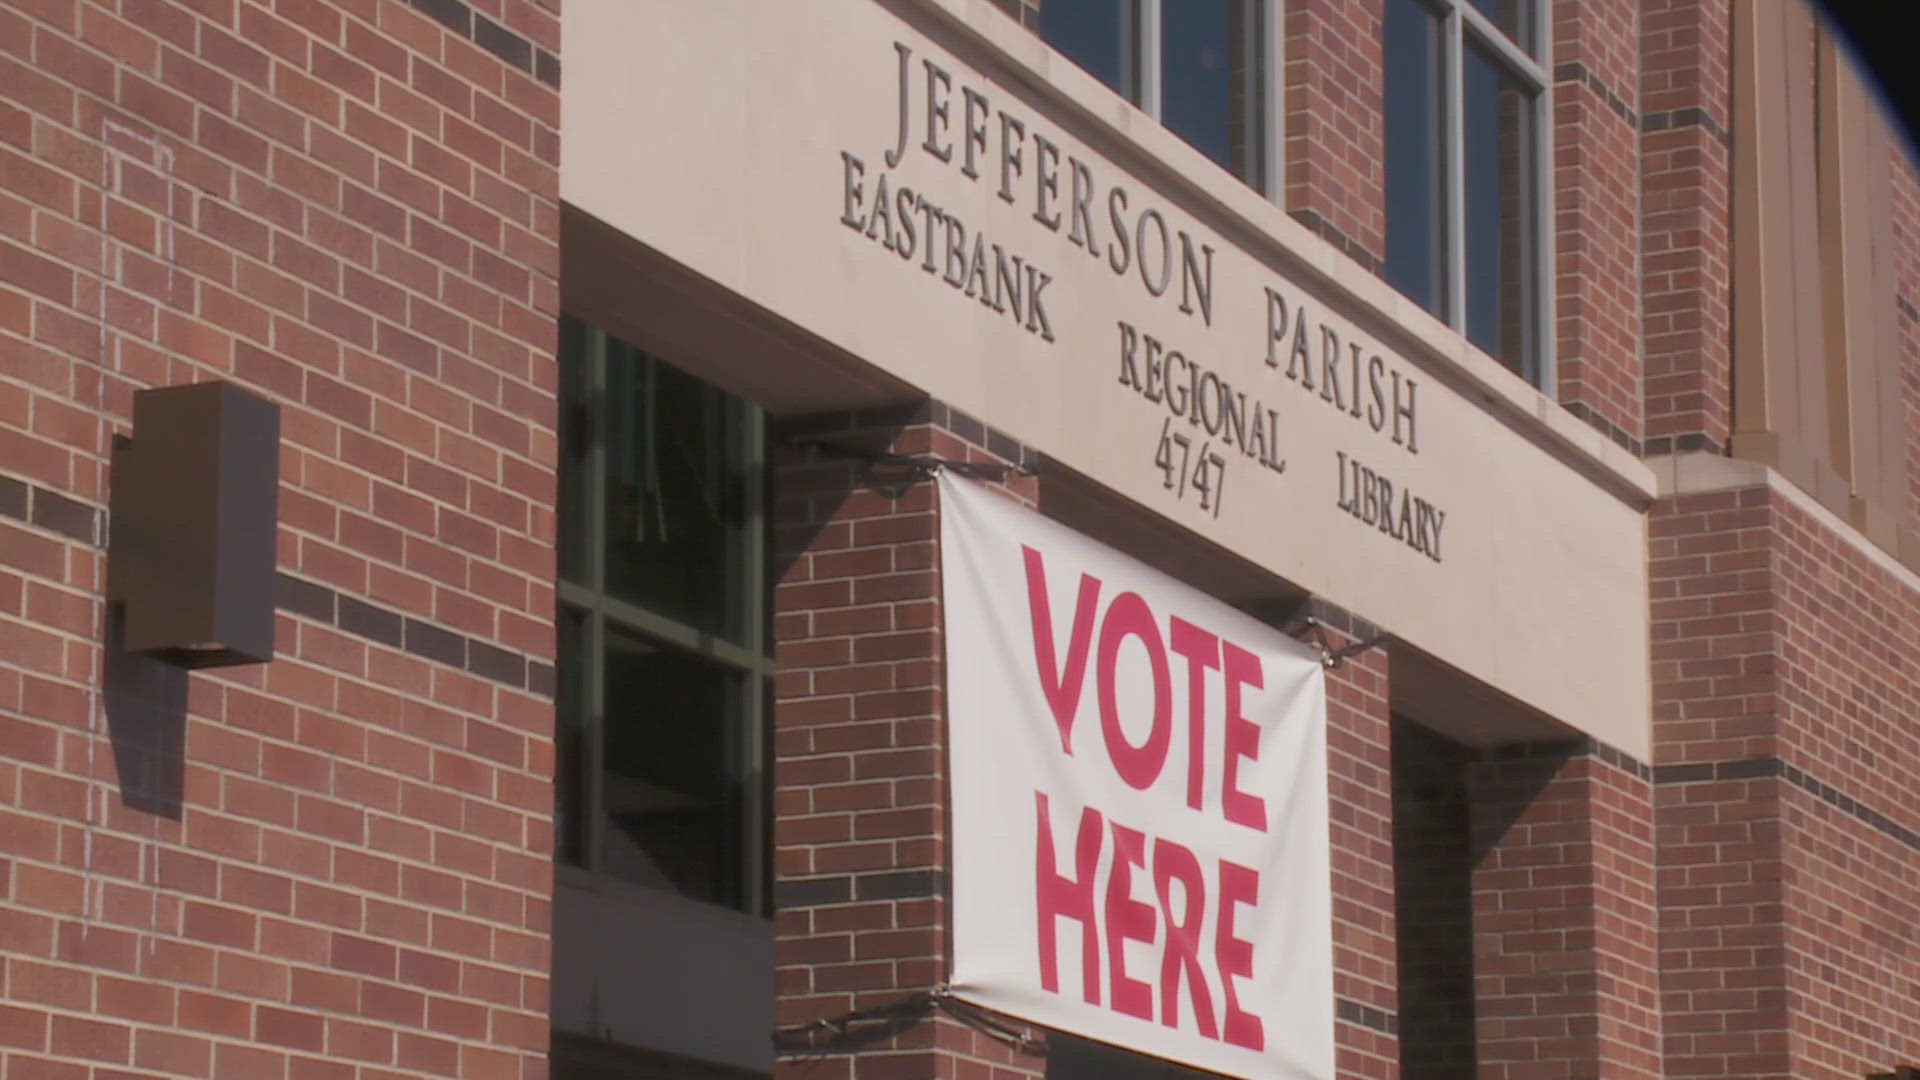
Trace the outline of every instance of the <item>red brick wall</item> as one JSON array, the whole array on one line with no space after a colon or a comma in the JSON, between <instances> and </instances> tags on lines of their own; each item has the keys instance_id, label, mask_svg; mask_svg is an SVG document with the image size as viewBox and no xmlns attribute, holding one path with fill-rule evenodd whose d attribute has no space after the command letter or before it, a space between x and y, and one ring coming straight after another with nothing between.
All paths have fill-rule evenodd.
<instances>
[{"instance_id":1,"label":"red brick wall","mask_svg":"<svg viewBox=\"0 0 1920 1080\"><path fill-rule=\"evenodd\" d=\"M1920 581L1870 558L1811 513L1777 494L1772 497L1778 618L1777 699L1779 709L1787 981L1793 1011L1790 1050L1796 1077L1850 1077L1920 1060L1920 998L1913 992L1920 951L1912 929L1920 909L1920 812L1911 796L1920 780L1920 749L1913 722L1920 713L1920 638Z\"/></svg>"},{"instance_id":2,"label":"red brick wall","mask_svg":"<svg viewBox=\"0 0 1920 1080\"><path fill-rule=\"evenodd\" d=\"M1594 897L1596 1052L1603 1075L1663 1077L1665 1073L1661 1037L1664 1025L1659 1009L1659 971L1652 775L1650 767L1601 749L1589 756L1586 798L1592 854L1589 869Z\"/></svg>"},{"instance_id":3,"label":"red brick wall","mask_svg":"<svg viewBox=\"0 0 1920 1080\"><path fill-rule=\"evenodd\" d=\"M1299 0L1282 5L1285 47L1283 78L1284 181L1280 201L1289 213L1358 262L1377 272L1385 256L1385 163L1382 95L1381 0Z\"/></svg>"},{"instance_id":4,"label":"red brick wall","mask_svg":"<svg viewBox=\"0 0 1920 1080\"><path fill-rule=\"evenodd\" d=\"M1557 395L1560 401L1620 444L1637 451L1643 434L1640 359L1640 286L1636 237L1640 228L1639 51L1637 4L1628 0L1563 0L1552 5L1553 151L1553 237Z\"/></svg>"},{"instance_id":5,"label":"red brick wall","mask_svg":"<svg viewBox=\"0 0 1920 1080\"><path fill-rule=\"evenodd\" d=\"M1920 954L1912 935L1920 823L1906 794L1920 776L1920 754L1911 738L1916 692L1910 675L1920 656L1910 628L1920 624L1920 587L1782 493L1754 488L1664 501L1656 511L1654 551L1661 937L1669 1071L1675 1075L1858 1076L1887 1069L1920 1056L1920 1009L1909 984Z\"/></svg>"},{"instance_id":6,"label":"red brick wall","mask_svg":"<svg viewBox=\"0 0 1920 1080\"><path fill-rule=\"evenodd\" d=\"M1653 856L1648 769L1604 750L1577 743L1503 748L1486 754L1471 770L1477 1043L1481 1076L1601 1076L1662 1077L1655 946Z\"/></svg>"},{"instance_id":7,"label":"red brick wall","mask_svg":"<svg viewBox=\"0 0 1920 1080\"><path fill-rule=\"evenodd\" d=\"M1730 55L1731 12L1726 0L1648 0L1640 11L1641 167L1642 214L1640 242L1647 453L1654 454L1697 449L1724 450L1730 433L1731 392L1730 373L1731 326Z\"/></svg>"},{"instance_id":8,"label":"red brick wall","mask_svg":"<svg viewBox=\"0 0 1920 1080\"><path fill-rule=\"evenodd\" d=\"M1393 843L1394 834L1389 693L1389 659L1385 650L1377 647L1352 655L1327 674L1328 785L1330 802L1337 1076L1389 1080L1399 1077L1398 1002ZM1329 640L1333 649L1379 636L1376 628L1336 608L1319 604L1319 617L1336 631Z\"/></svg>"},{"instance_id":9,"label":"red brick wall","mask_svg":"<svg viewBox=\"0 0 1920 1080\"><path fill-rule=\"evenodd\" d=\"M886 452L1005 463L1021 460L1022 448L939 404L806 418L781 422L775 432L786 444L775 457L776 656L774 800L777 1025L803 1024L901 1000L940 985L948 968L944 705L936 487L929 476L808 445L810 438ZM809 1079L982 1076L994 1066L1001 1076L1040 1076L1045 1062L1022 1056L944 1016L932 1015L893 1038L853 1054L781 1062L776 1074ZM1016 477L1009 489L1030 502L1036 493L1032 477Z\"/></svg>"},{"instance_id":10,"label":"red brick wall","mask_svg":"<svg viewBox=\"0 0 1920 1080\"><path fill-rule=\"evenodd\" d=\"M1779 862L1780 834L1779 781L1723 762L1659 767L1656 801L1659 876L1662 1021L1667 1075L1674 1077L1788 1077L1786 1038L1787 995L1782 965L1782 903Z\"/></svg>"},{"instance_id":11,"label":"red brick wall","mask_svg":"<svg viewBox=\"0 0 1920 1080\"><path fill-rule=\"evenodd\" d=\"M0 9L0 370L0 786L0 1073L9 1077L130 1076L306 1077L539 1076L545 1073L550 788L551 584L558 39L556 4L437 2L282 3L37 0ZM124 435L136 387L227 377L282 406L279 658L268 665L183 673L101 650L105 460L111 435Z\"/></svg>"},{"instance_id":12,"label":"red brick wall","mask_svg":"<svg viewBox=\"0 0 1920 1080\"><path fill-rule=\"evenodd\" d=\"M1649 527L1652 610L1657 857L1659 872L1661 983L1667 1071L1672 1076L1785 1076L1786 1068L1778 781L1740 763L1770 759L1776 751L1771 533L1767 491L1756 489L1689 496L1656 504Z\"/></svg>"}]
</instances>

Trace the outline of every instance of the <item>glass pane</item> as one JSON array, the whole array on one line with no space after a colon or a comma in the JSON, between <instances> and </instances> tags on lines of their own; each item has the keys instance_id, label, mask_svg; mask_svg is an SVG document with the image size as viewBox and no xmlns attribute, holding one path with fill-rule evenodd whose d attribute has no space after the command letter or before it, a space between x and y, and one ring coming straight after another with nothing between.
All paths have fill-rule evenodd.
<instances>
[{"instance_id":1,"label":"glass pane","mask_svg":"<svg viewBox=\"0 0 1920 1080\"><path fill-rule=\"evenodd\" d=\"M1488 18L1506 37L1523 51L1531 54L1533 50L1533 8L1537 0L1471 0L1472 6Z\"/></svg>"},{"instance_id":2,"label":"glass pane","mask_svg":"<svg viewBox=\"0 0 1920 1080\"><path fill-rule=\"evenodd\" d=\"M560 367L559 414L561 451L557 515L558 574L563 578L589 586L587 563L588 515L587 492L591 446L591 430L588 408L591 373L587 351L588 328L573 316L563 316L560 322L559 363Z\"/></svg>"},{"instance_id":3,"label":"glass pane","mask_svg":"<svg viewBox=\"0 0 1920 1080\"><path fill-rule=\"evenodd\" d=\"M1214 160L1251 183L1257 183L1259 112L1258 28L1253 0L1182 0L1162 6L1161 71L1161 110L1163 123Z\"/></svg>"},{"instance_id":4,"label":"glass pane","mask_svg":"<svg viewBox=\"0 0 1920 1080\"><path fill-rule=\"evenodd\" d=\"M1387 224L1385 273L1388 282L1432 312L1442 312L1445 301L1444 155L1441 139L1444 96L1441 91L1441 22L1421 0L1386 0L1384 12L1384 106Z\"/></svg>"},{"instance_id":5,"label":"glass pane","mask_svg":"<svg viewBox=\"0 0 1920 1080\"><path fill-rule=\"evenodd\" d=\"M599 868L612 876L668 890L703 901L738 907L742 903L743 868L742 784L732 762L738 758L737 734L743 727L743 697L738 675L709 661L664 647L609 623L605 654L605 701L602 751L604 832Z\"/></svg>"},{"instance_id":6,"label":"glass pane","mask_svg":"<svg viewBox=\"0 0 1920 1080\"><path fill-rule=\"evenodd\" d=\"M748 425L758 420L742 402L624 343L609 341L606 372L605 592L693 628L739 641L742 635L742 560L746 555Z\"/></svg>"},{"instance_id":7,"label":"glass pane","mask_svg":"<svg viewBox=\"0 0 1920 1080\"><path fill-rule=\"evenodd\" d=\"M1469 339L1515 371L1531 378L1534 333L1536 237L1532 182L1535 174L1531 133L1535 103L1519 82L1506 75L1480 49L1469 47L1463 58L1463 133L1466 333Z\"/></svg>"},{"instance_id":8,"label":"glass pane","mask_svg":"<svg viewBox=\"0 0 1920 1080\"><path fill-rule=\"evenodd\" d=\"M554 840L556 856L562 863L584 865L586 849L586 805L590 797L589 764L586 754L587 685L589 676L584 614L577 610L562 607L557 622L556 689L556 739Z\"/></svg>"},{"instance_id":9,"label":"glass pane","mask_svg":"<svg viewBox=\"0 0 1920 1080\"><path fill-rule=\"evenodd\" d=\"M1132 15L1134 0L1046 0L1040 7L1041 33L1044 40L1104 83L1132 100L1137 100L1137 90L1132 76L1135 52Z\"/></svg>"}]
</instances>

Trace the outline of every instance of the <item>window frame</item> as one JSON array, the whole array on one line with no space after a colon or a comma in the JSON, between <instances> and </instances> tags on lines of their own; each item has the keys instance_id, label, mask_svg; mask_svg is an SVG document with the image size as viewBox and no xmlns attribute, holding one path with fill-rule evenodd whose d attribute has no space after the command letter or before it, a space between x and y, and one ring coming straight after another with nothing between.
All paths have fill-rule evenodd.
<instances>
[{"instance_id":1,"label":"window frame","mask_svg":"<svg viewBox=\"0 0 1920 1080\"><path fill-rule=\"evenodd\" d=\"M1228 165L1214 163L1273 202L1280 200L1283 189L1284 121L1282 79L1285 53L1282 0L1248 0L1254 24L1249 33L1257 54L1256 74L1249 75L1241 93L1257 108L1249 109L1242 135L1253 148L1249 158L1257 175L1252 178L1238 176ZM1165 128L1162 93L1162 27L1166 0L1121 0L1122 74L1120 85L1111 88ZM1169 126L1167 130L1210 161L1214 159ZM1036 36L1058 52L1041 25ZM1106 84L1089 70L1086 74ZM1072 56L1059 54L1073 64Z\"/></svg>"},{"instance_id":2,"label":"window frame","mask_svg":"<svg viewBox=\"0 0 1920 1080\"><path fill-rule=\"evenodd\" d=\"M753 421L744 426L740 447L746 480L738 566L742 599L738 640L691 626L607 592L606 548L607 498L606 386L611 335L593 323L569 314L579 327L585 371L581 417L570 421L586 426L582 511L574 527L585 531L579 554L586 581L569 580L555 565L555 623L577 615L581 621L576 692L579 696L579 770L583 778L580 861L565 859L561 837L555 837L555 866L640 890L654 887L610 874L602 867L607 827L605 809L606 652L609 623L615 623L632 634L726 669L739 680L739 723L728 734L727 759L741 787L741 880L735 883L739 904L708 901L667 889L654 889L686 900L762 918L770 918L771 824L769 697L776 666L769 647L768 549L766 495L769 478L764 414L752 402L741 400ZM555 809L563 806L559 768L555 768ZM669 361L630 345L659 364ZM563 433L561 468L568 466Z\"/></svg>"},{"instance_id":3,"label":"window frame","mask_svg":"<svg viewBox=\"0 0 1920 1080\"><path fill-rule=\"evenodd\" d=\"M1439 218L1443 250L1437 266L1441 273L1442 309L1433 313L1464 338L1467 334L1466 169L1465 152L1465 68L1467 49L1478 46L1501 73L1518 81L1533 95L1532 123L1527 134L1532 141L1530 226L1534 236L1529 255L1533 264L1522 272L1522 287L1531 290L1530 350L1517 373L1536 389L1552 394L1555 381L1553 198L1553 109L1551 72L1540 59L1548 50L1547 30L1552 14L1548 0L1521 0L1531 7L1524 30L1531 41L1515 42L1470 0L1414 0L1434 13L1440 24L1440 109Z\"/></svg>"}]
</instances>

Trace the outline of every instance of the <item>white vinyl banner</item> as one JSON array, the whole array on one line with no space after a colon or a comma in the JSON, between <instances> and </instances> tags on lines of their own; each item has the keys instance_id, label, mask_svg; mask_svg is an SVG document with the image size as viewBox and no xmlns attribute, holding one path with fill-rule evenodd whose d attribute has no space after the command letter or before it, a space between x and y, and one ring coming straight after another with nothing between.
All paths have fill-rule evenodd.
<instances>
[{"instance_id":1,"label":"white vinyl banner","mask_svg":"<svg viewBox=\"0 0 1920 1080\"><path fill-rule=\"evenodd\" d=\"M957 996L1007 1014L1132 1050L1251 1080L1328 1080L1335 1075L1324 669L1306 647L1238 611L982 487L941 473L941 536L949 711L955 939L951 987Z\"/></svg>"}]
</instances>

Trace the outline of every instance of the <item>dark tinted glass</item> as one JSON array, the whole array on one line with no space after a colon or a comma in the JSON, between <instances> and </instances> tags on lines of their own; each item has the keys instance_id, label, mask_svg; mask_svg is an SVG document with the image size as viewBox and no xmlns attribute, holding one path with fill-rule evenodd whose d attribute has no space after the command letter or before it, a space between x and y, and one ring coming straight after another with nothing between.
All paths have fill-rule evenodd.
<instances>
[{"instance_id":1,"label":"dark tinted glass","mask_svg":"<svg viewBox=\"0 0 1920 1080\"><path fill-rule=\"evenodd\" d=\"M742 696L737 675L714 663L658 645L609 623L607 630L602 784L605 825L600 867L611 875L713 903L739 906L744 875L741 781L731 764L739 753L732 736L742 725Z\"/></svg>"},{"instance_id":2,"label":"dark tinted glass","mask_svg":"<svg viewBox=\"0 0 1920 1080\"><path fill-rule=\"evenodd\" d=\"M1384 12L1384 92L1387 224L1385 272L1388 282L1432 312L1441 312L1444 303L1445 259L1441 140L1443 95L1440 84L1440 21L1421 0L1386 0Z\"/></svg>"},{"instance_id":3,"label":"dark tinted glass","mask_svg":"<svg viewBox=\"0 0 1920 1080\"><path fill-rule=\"evenodd\" d=\"M1251 0L1182 0L1162 6L1160 110L1164 124L1234 174L1257 183L1255 141L1259 129L1257 96L1252 91L1258 84L1255 7Z\"/></svg>"},{"instance_id":4,"label":"dark tinted glass","mask_svg":"<svg viewBox=\"0 0 1920 1080\"><path fill-rule=\"evenodd\" d=\"M1510 40L1528 53L1532 53L1532 9L1536 0L1471 0L1472 6L1480 11Z\"/></svg>"},{"instance_id":5,"label":"dark tinted glass","mask_svg":"<svg viewBox=\"0 0 1920 1080\"><path fill-rule=\"evenodd\" d=\"M1534 302L1534 215L1528 179L1533 170L1532 97L1475 47L1468 47L1463 58L1463 133L1466 333L1469 339L1518 373L1531 376Z\"/></svg>"},{"instance_id":6,"label":"dark tinted glass","mask_svg":"<svg viewBox=\"0 0 1920 1080\"><path fill-rule=\"evenodd\" d=\"M745 425L752 421L743 405L719 390L620 342L608 343L605 402L605 592L697 629L739 639L742 595L736 567L741 556L746 512Z\"/></svg>"},{"instance_id":7,"label":"dark tinted glass","mask_svg":"<svg viewBox=\"0 0 1920 1080\"><path fill-rule=\"evenodd\" d=\"M564 315L560 323L559 370L559 414L561 450L557 515L558 573L562 578L591 586L587 573L588 506L587 493L591 430L588 409L590 374L586 353L587 328L576 318Z\"/></svg>"},{"instance_id":8,"label":"dark tinted glass","mask_svg":"<svg viewBox=\"0 0 1920 1080\"><path fill-rule=\"evenodd\" d=\"M1048 0L1040 6L1041 33L1044 40L1104 83L1132 99L1137 98L1132 72L1134 65L1131 47L1133 0Z\"/></svg>"}]
</instances>

